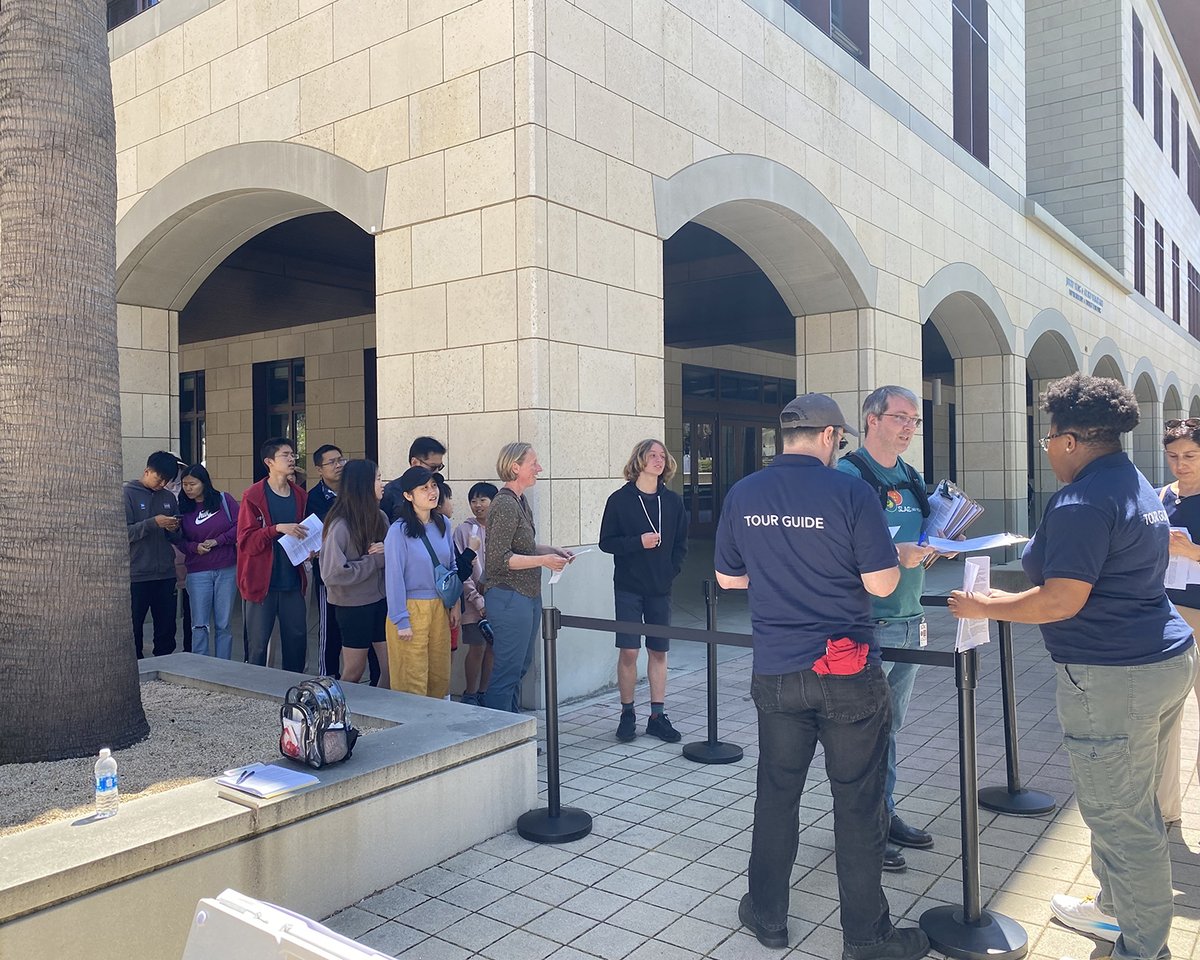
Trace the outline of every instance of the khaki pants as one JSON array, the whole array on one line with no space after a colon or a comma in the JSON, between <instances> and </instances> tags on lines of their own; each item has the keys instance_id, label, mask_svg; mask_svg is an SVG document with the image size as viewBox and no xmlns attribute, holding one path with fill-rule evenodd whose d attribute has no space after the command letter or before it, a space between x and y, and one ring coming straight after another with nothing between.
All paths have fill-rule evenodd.
<instances>
[{"instance_id":1,"label":"khaki pants","mask_svg":"<svg viewBox=\"0 0 1200 960\"><path fill-rule=\"evenodd\" d=\"M1163 819L1167 822L1179 821L1182 817L1181 798L1181 732L1183 712L1173 727L1168 740L1163 773L1157 789L1157 797ZM1181 606L1177 606L1178 611L1192 628L1200 645L1200 609ZM1200 677L1198 677L1194 690L1195 699L1200 703ZM1197 753L1196 768L1200 772L1200 752ZM1190 766L1187 780L1192 779Z\"/></svg>"},{"instance_id":2,"label":"khaki pants","mask_svg":"<svg viewBox=\"0 0 1200 960\"><path fill-rule=\"evenodd\" d=\"M450 656L450 632L448 611L440 599L409 599L407 606L413 636L407 640L401 638L393 622L389 619L386 624L386 632L391 690L444 699L449 691L451 663Z\"/></svg>"}]
</instances>

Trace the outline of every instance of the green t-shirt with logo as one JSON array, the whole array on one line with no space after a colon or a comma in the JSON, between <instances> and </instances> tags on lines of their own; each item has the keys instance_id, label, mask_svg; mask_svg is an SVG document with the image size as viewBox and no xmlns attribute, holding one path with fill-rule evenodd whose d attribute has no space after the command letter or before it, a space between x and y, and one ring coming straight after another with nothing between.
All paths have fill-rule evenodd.
<instances>
[{"instance_id":1,"label":"green t-shirt with logo","mask_svg":"<svg viewBox=\"0 0 1200 960\"><path fill-rule=\"evenodd\" d=\"M911 619L923 615L920 599L924 589L925 567L906 568L901 566L899 584L890 596L871 598L871 616L877 620ZM895 543L917 542L921 534L924 520L916 495L909 488L890 490L884 517L889 529L899 527L892 538ZM892 468L884 468L862 447L856 452L867 461L880 479L891 484L904 484L909 478L908 469L901 458ZM849 460L841 459L837 467L840 471L862 478L861 472Z\"/></svg>"}]
</instances>

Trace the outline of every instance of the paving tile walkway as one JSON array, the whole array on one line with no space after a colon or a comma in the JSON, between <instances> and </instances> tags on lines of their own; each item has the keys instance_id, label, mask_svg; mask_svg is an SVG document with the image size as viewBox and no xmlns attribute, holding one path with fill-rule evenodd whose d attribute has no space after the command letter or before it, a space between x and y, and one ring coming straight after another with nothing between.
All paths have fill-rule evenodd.
<instances>
[{"instance_id":1,"label":"paving tile walkway","mask_svg":"<svg viewBox=\"0 0 1200 960\"><path fill-rule=\"evenodd\" d=\"M614 740L617 714L613 694L562 707L560 719L562 802L588 810L595 818L591 835L573 843L551 846L528 843L511 830L368 898L327 920L332 928L385 953L414 960L481 958L492 960L747 960L769 957L840 958L830 792L818 752L802 804L800 846L792 879L789 950L767 951L737 923L737 903L744 892L755 788L756 717L749 695L750 655L726 649L720 668L719 738L744 747L744 761L722 766L698 765L681 757L680 748L643 736L628 745ZM1019 920L1028 933L1031 958L1105 957L1110 949L1050 920L1048 897L1055 892L1094 893L1086 829L1078 815L1055 714L1053 669L1035 628L1015 628L1022 775L1027 785L1053 794L1061 805L1051 817L1019 818L980 811L981 888L984 905ZM895 920L912 924L930 906L961 903L957 704L950 671L926 667L921 669L899 747L898 809L907 821L931 830L937 841L930 851L907 851L908 870L882 878ZM1176 958L1196 957L1200 917L1200 789L1193 780L1184 798L1184 829L1171 831L1177 912L1170 948ZM997 655L993 645L983 650L977 708L979 780L984 785L1004 783L1005 759ZM706 737L706 676L694 655L670 675L668 711L686 742ZM949 648L954 629L944 609L930 612L932 647ZM1184 757L1196 755L1197 717L1194 702L1185 714ZM745 630L744 609L732 604L722 627ZM487 798L465 797L454 816L469 816L472 805ZM545 757L539 760L544 802Z\"/></svg>"}]
</instances>

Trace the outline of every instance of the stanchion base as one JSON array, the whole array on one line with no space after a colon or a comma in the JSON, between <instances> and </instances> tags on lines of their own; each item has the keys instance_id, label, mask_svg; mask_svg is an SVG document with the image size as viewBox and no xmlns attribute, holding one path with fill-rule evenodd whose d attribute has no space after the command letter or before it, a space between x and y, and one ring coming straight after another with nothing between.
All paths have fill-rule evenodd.
<instances>
[{"instance_id":1,"label":"stanchion base","mask_svg":"<svg viewBox=\"0 0 1200 960\"><path fill-rule=\"evenodd\" d=\"M1012 793L1005 787L993 786L980 789L978 793L979 806L992 811L1017 816L1038 816L1052 813L1057 806L1054 798L1047 793L1023 788Z\"/></svg>"},{"instance_id":2,"label":"stanchion base","mask_svg":"<svg viewBox=\"0 0 1200 960\"><path fill-rule=\"evenodd\" d=\"M682 756L697 763L712 764L725 764L740 761L743 757L743 749L732 743L699 741L686 744L682 747Z\"/></svg>"},{"instance_id":3,"label":"stanchion base","mask_svg":"<svg viewBox=\"0 0 1200 960\"><path fill-rule=\"evenodd\" d=\"M592 830L592 817L587 812L577 808L562 806L557 817L550 816L548 808L540 808L528 811L518 818L517 827L520 836L533 842L554 844L570 842L587 836Z\"/></svg>"},{"instance_id":4,"label":"stanchion base","mask_svg":"<svg viewBox=\"0 0 1200 960\"><path fill-rule=\"evenodd\" d=\"M932 947L950 957L962 960L1019 960L1027 955L1028 948L1027 934L1020 924L1005 915L983 910L978 924L965 923L963 907L948 905L926 910L920 917L919 924L928 937Z\"/></svg>"}]
</instances>

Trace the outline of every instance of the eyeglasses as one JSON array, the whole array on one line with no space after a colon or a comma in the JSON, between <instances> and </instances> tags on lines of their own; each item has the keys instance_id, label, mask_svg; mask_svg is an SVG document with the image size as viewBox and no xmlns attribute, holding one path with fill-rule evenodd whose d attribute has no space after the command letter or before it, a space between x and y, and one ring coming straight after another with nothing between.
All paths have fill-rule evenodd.
<instances>
[{"instance_id":1,"label":"eyeglasses","mask_svg":"<svg viewBox=\"0 0 1200 960\"><path fill-rule=\"evenodd\" d=\"M1165 429L1172 430L1182 427L1191 430L1200 428L1200 418L1189 418L1187 419L1169 419L1164 422Z\"/></svg>"},{"instance_id":2,"label":"eyeglasses","mask_svg":"<svg viewBox=\"0 0 1200 960\"><path fill-rule=\"evenodd\" d=\"M882 417L891 417L900 421L903 425L918 428L922 425L922 417L912 417L907 415L896 413L885 413L878 415Z\"/></svg>"},{"instance_id":3,"label":"eyeglasses","mask_svg":"<svg viewBox=\"0 0 1200 960\"><path fill-rule=\"evenodd\" d=\"M346 458L342 457L325 460L323 463L319 464L319 467L338 466L343 466L348 462Z\"/></svg>"},{"instance_id":4,"label":"eyeglasses","mask_svg":"<svg viewBox=\"0 0 1200 960\"><path fill-rule=\"evenodd\" d=\"M432 462L424 460L418 460L421 466L422 466L434 473L440 473L444 471L444 462Z\"/></svg>"},{"instance_id":5,"label":"eyeglasses","mask_svg":"<svg viewBox=\"0 0 1200 960\"><path fill-rule=\"evenodd\" d=\"M289 461L296 461L298 456L294 453L288 453L278 452L274 459Z\"/></svg>"},{"instance_id":6,"label":"eyeglasses","mask_svg":"<svg viewBox=\"0 0 1200 960\"><path fill-rule=\"evenodd\" d=\"M838 450L844 450L849 445L849 441L844 435L839 438L838 445ZM842 430L843 428L836 425L829 425L826 429Z\"/></svg>"},{"instance_id":7,"label":"eyeglasses","mask_svg":"<svg viewBox=\"0 0 1200 960\"><path fill-rule=\"evenodd\" d=\"M1074 438L1079 442L1084 442L1078 433L1068 431L1062 431L1058 433L1049 434L1039 440L1039 444L1043 452L1048 452L1050 441L1056 438L1064 436L1070 436Z\"/></svg>"}]
</instances>

